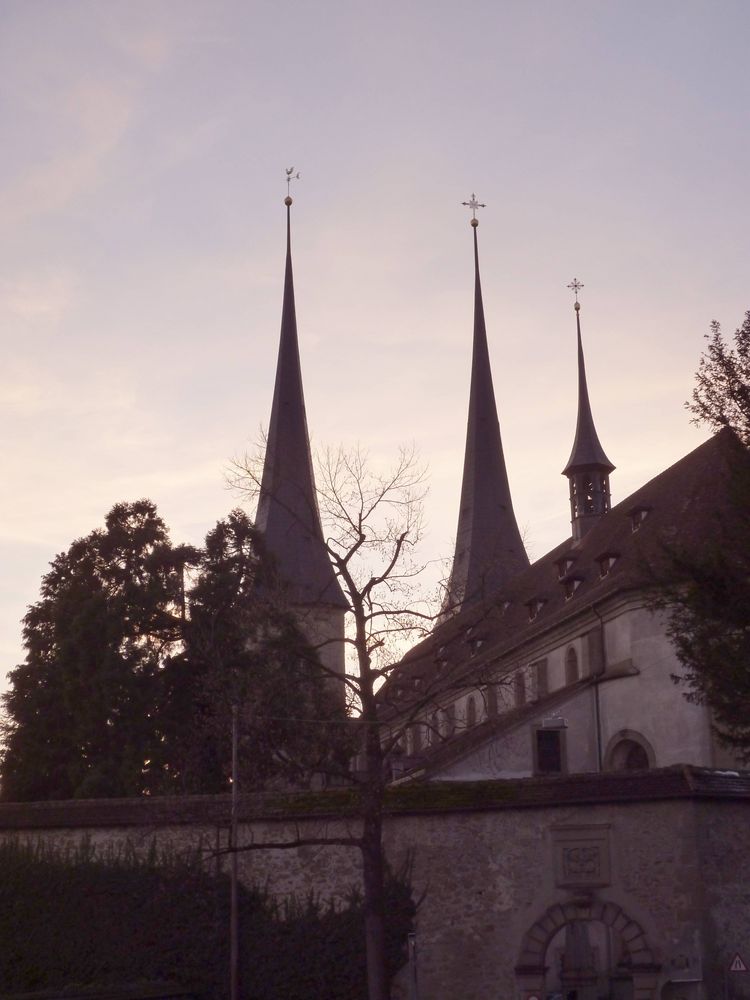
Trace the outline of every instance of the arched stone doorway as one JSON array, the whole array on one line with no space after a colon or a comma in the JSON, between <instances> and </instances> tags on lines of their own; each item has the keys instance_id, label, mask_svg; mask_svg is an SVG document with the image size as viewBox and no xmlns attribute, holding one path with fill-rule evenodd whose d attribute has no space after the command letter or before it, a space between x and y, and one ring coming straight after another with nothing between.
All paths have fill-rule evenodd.
<instances>
[{"instance_id":1,"label":"arched stone doorway","mask_svg":"<svg viewBox=\"0 0 750 1000\"><path fill-rule=\"evenodd\" d=\"M594 969L586 968L587 962L593 967L593 961L588 956L593 952L588 928L602 924L618 941L620 954L617 967L610 970L610 997L637 1000L657 1000L657 985L660 971L641 926L629 917L618 904L591 898L583 898L551 906L524 935L516 968L516 995L519 1000L547 1000L548 949L554 938L562 939L561 931L565 931L565 951L569 958L563 979L565 992L577 991L578 1000L586 1000L587 996L596 997ZM577 961L581 968L572 968Z\"/></svg>"}]
</instances>

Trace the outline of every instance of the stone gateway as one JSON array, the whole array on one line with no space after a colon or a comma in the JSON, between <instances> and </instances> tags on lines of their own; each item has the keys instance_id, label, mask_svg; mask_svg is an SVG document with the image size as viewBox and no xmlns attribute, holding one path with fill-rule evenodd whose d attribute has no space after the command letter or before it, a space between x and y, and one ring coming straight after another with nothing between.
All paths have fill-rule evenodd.
<instances>
[{"instance_id":1,"label":"stone gateway","mask_svg":"<svg viewBox=\"0 0 750 1000\"><path fill-rule=\"evenodd\" d=\"M414 897L421 900L416 923L419 1000L526 1000L576 995L583 1000L720 1000L729 963L750 941L750 775L674 766L637 774L623 772L475 783L425 783L395 789L389 800L385 846L392 864L412 858ZM100 845L129 841L146 849L153 841L179 849L201 843L209 854L228 836L229 801L224 796L177 799L105 800L0 805L1 834L76 844L83 835ZM266 884L278 896L315 894L343 897L360 879L359 852L335 845L282 850L254 850L240 855L240 873L245 882ZM240 844L350 833L358 824L338 792L245 797L241 801ZM730 997L750 997L748 985L736 976ZM395 985L395 996L408 1000L406 969Z\"/></svg>"}]
</instances>

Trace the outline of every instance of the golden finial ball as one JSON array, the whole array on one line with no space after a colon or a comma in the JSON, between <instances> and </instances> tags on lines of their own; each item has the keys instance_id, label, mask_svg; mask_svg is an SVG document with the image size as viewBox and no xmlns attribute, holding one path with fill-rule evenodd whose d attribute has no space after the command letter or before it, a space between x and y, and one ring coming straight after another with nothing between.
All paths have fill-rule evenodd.
<instances>
[{"instance_id":1,"label":"golden finial ball","mask_svg":"<svg viewBox=\"0 0 750 1000\"><path fill-rule=\"evenodd\" d=\"M479 220L476 218L472 218L470 221L471 226L475 228L479 225Z\"/></svg>"},{"instance_id":2,"label":"golden finial ball","mask_svg":"<svg viewBox=\"0 0 750 1000\"><path fill-rule=\"evenodd\" d=\"M293 199L288 195L284 200L284 204L288 207L292 205L293 201Z\"/></svg>"},{"instance_id":3,"label":"golden finial ball","mask_svg":"<svg viewBox=\"0 0 750 1000\"><path fill-rule=\"evenodd\" d=\"M574 305L574 308L577 313L580 309L580 304L577 300Z\"/></svg>"}]
</instances>

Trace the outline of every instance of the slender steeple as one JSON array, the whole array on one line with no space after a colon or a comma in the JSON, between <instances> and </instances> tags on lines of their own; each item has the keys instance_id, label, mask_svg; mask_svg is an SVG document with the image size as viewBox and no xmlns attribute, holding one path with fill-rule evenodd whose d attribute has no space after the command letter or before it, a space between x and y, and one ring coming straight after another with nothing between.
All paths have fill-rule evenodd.
<instances>
[{"instance_id":1,"label":"slender steeple","mask_svg":"<svg viewBox=\"0 0 750 1000\"><path fill-rule=\"evenodd\" d=\"M580 540L602 515L610 510L609 475L615 468L606 455L599 441L592 416L588 392L582 343L578 291L584 286L575 278L568 287L574 291L577 332L578 366L578 411L575 438L571 454L562 474L568 477L570 486L571 521L574 539Z\"/></svg>"},{"instance_id":2,"label":"slender steeple","mask_svg":"<svg viewBox=\"0 0 750 1000\"><path fill-rule=\"evenodd\" d=\"M446 612L466 606L498 591L514 576L529 565L513 510L499 427L487 341L479 268L476 208L483 207L472 193L471 201L464 204L471 208L474 247L475 285L473 345L470 395L463 476L456 546L445 605Z\"/></svg>"},{"instance_id":3,"label":"slender steeple","mask_svg":"<svg viewBox=\"0 0 750 1000\"><path fill-rule=\"evenodd\" d=\"M290 209L293 199L287 195L287 249L280 340L274 392L256 520L256 524L263 534L267 548L275 559L280 576L288 587L291 601L297 605L346 608L347 604L325 550L316 495L305 408L298 342L290 240Z\"/></svg>"}]
</instances>

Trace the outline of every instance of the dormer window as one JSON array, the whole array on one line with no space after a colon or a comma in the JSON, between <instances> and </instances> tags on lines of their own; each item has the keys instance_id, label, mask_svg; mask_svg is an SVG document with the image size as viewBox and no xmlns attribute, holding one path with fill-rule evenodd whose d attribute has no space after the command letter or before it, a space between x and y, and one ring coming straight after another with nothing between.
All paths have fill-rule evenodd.
<instances>
[{"instance_id":1,"label":"dormer window","mask_svg":"<svg viewBox=\"0 0 750 1000\"><path fill-rule=\"evenodd\" d=\"M619 557L619 553L611 552L606 552L597 557L597 561L599 565L599 569L600 577L603 578L607 577Z\"/></svg>"},{"instance_id":2,"label":"dormer window","mask_svg":"<svg viewBox=\"0 0 750 1000\"><path fill-rule=\"evenodd\" d=\"M638 505L627 511L631 521L631 528L632 532L638 531L652 509L652 507L645 505Z\"/></svg>"},{"instance_id":3,"label":"dormer window","mask_svg":"<svg viewBox=\"0 0 750 1000\"><path fill-rule=\"evenodd\" d=\"M576 591L583 581L582 576L570 576L564 581L565 595L566 601L571 599L574 595Z\"/></svg>"},{"instance_id":4,"label":"dormer window","mask_svg":"<svg viewBox=\"0 0 750 1000\"><path fill-rule=\"evenodd\" d=\"M556 561L558 573L558 579L563 580L570 573L574 566L576 561L575 557L570 556L566 556Z\"/></svg>"},{"instance_id":5,"label":"dormer window","mask_svg":"<svg viewBox=\"0 0 750 1000\"><path fill-rule=\"evenodd\" d=\"M526 603L526 607L528 608L528 617L530 622L534 621L538 616L546 602L544 599L538 598L534 598Z\"/></svg>"}]
</instances>

